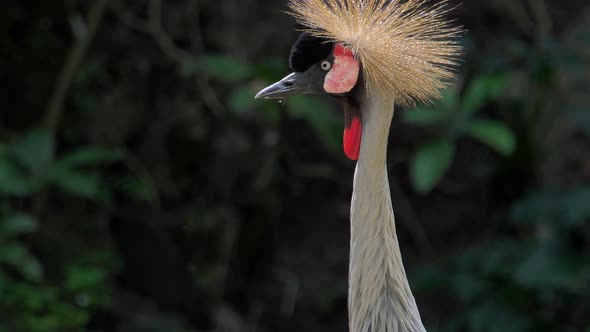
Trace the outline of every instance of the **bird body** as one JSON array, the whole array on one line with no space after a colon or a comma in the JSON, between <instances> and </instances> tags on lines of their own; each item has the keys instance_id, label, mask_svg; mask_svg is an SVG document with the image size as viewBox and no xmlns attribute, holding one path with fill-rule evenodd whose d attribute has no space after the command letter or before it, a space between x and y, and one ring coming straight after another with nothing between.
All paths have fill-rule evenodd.
<instances>
[{"instance_id":1,"label":"bird body","mask_svg":"<svg viewBox=\"0 0 590 332\"><path fill-rule=\"evenodd\" d=\"M291 51L290 64L295 72L258 93L257 98L283 98L290 95L315 93L333 96L341 101L345 120L343 143L345 153L351 160L357 160L350 213L351 229L349 283L349 326L351 332L425 332L403 265L395 225L386 164L388 135L396 103L406 106L440 97L439 91L453 75L452 68L461 49L455 40L460 31L444 19L446 0L440 1L437 5L429 6L426 0L290 0L291 13L305 28Z\"/></svg>"}]
</instances>

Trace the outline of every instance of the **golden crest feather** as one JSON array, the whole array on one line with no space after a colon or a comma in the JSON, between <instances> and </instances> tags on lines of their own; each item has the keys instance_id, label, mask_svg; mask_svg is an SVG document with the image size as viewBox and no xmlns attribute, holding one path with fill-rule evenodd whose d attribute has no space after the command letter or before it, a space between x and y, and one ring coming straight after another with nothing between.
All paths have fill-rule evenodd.
<instances>
[{"instance_id":1,"label":"golden crest feather","mask_svg":"<svg viewBox=\"0 0 590 332\"><path fill-rule=\"evenodd\" d=\"M457 39L463 29L453 26L445 17L449 10L447 0L442 0L434 5L429 5L427 0L290 0L289 6L291 15L313 35L344 44L352 50L363 66L363 73L369 94L377 92L386 97L391 97L398 103L405 106L412 105L416 102L427 102L440 96L440 91L453 76L453 69L461 52Z\"/></svg>"}]
</instances>

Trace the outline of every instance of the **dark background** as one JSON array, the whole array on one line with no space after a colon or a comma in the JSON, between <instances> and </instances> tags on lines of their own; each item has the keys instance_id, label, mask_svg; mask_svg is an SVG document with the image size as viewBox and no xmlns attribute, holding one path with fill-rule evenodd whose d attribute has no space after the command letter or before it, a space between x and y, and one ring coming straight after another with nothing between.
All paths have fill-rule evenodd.
<instances>
[{"instance_id":1,"label":"dark background","mask_svg":"<svg viewBox=\"0 0 590 332\"><path fill-rule=\"evenodd\" d=\"M336 106L322 98L292 98L283 103L253 100L254 93L288 73L287 55L297 35L293 21L285 12L287 0L147 1L115 0L15 1L3 1L0 16L0 332L105 331L346 331L347 323L348 218L354 163L344 157L341 146L343 118ZM466 54L458 70L458 78L430 110L397 110L392 125L388 163L397 228L406 269L428 331L508 332L513 331L590 331L590 15L587 0L466 1L451 14L467 31L461 40Z\"/></svg>"}]
</instances>

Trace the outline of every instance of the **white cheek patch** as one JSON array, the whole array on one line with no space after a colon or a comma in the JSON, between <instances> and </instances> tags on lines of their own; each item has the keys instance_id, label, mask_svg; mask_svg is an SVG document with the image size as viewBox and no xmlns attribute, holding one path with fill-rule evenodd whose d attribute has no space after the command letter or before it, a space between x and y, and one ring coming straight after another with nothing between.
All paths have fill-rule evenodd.
<instances>
[{"instance_id":1,"label":"white cheek patch","mask_svg":"<svg viewBox=\"0 0 590 332\"><path fill-rule=\"evenodd\" d=\"M353 56L345 55L334 56L335 57L332 69L327 74L324 83L324 88L326 92L331 93L338 94L350 92L356 84L359 76L360 65L358 60L356 60Z\"/></svg>"}]
</instances>

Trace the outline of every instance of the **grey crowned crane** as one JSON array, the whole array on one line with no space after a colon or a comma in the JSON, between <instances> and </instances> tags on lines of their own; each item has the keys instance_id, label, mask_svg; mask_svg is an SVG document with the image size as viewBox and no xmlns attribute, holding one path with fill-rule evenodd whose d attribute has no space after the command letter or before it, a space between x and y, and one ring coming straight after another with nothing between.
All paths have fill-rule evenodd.
<instances>
[{"instance_id":1,"label":"grey crowned crane","mask_svg":"<svg viewBox=\"0 0 590 332\"><path fill-rule=\"evenodd\" d=\"M440 96L440 91L454 75L453 69L461 52L457 39L462 29L454 26L445 17L449 10L445 0L432 4L425 0L290 0L290 12L305 29L292 48L289 61L294 72L259 92L256 97L280 99L297 94L322 94L334 97L341 101L345 120L343 143L345 155L352 160L357 160L350 213L351 229L348 308L350 332L417 332L425 330L404 269L397 236L386 165L387 143L395 103L406 107L417 102L427 102Z\"/></svg>"}]
</instances>

